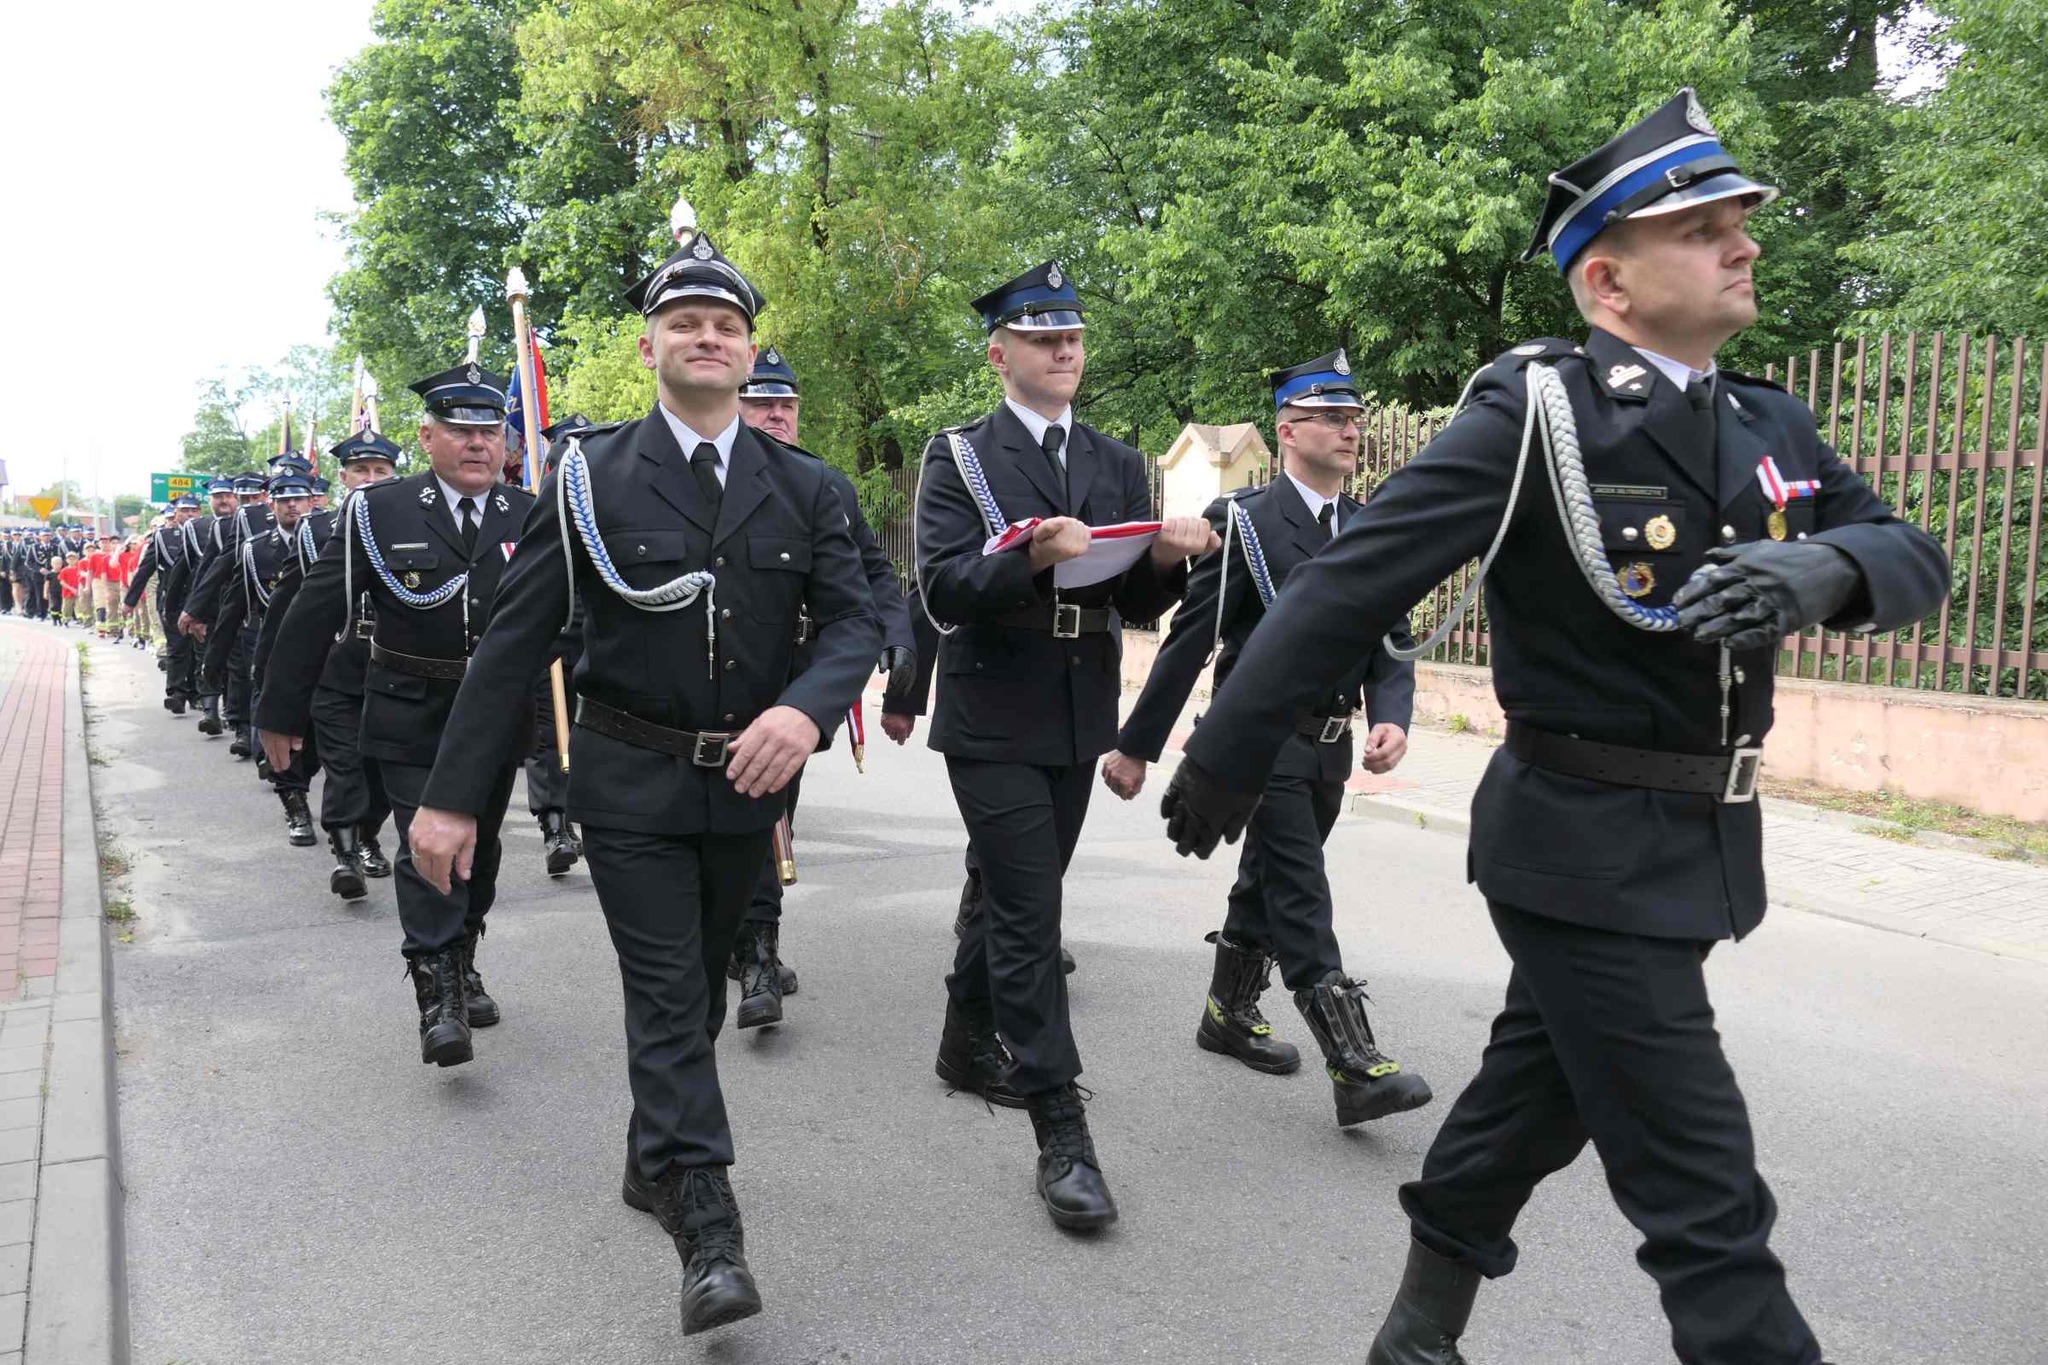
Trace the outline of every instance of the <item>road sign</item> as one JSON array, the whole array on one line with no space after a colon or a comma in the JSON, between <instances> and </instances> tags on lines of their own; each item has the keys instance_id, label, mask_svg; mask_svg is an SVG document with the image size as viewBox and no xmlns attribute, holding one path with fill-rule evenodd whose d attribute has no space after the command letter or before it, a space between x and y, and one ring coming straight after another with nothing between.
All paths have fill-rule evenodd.
<instances>
[{"instance_id":1,"label":"road sign","mask_svg":"<svg viewBox=\"0 0 2048 1365\"><path fill-rule=\"evenodd\" d=\"M32 497L28 500L38 520L47 520L57 507L59 500L55 497Z\"/></svg>"},{"instance_id":2,"label":"road sign","mask_svg":"<svg viewBox=\"0 0 2048 1365\"><path fill-rule=\"evenodd\" d=\"M152 473L150 501L157 504L163 504L180 495L193 492L205 481L202 475L181 472L177 473Z\"/></svg>"}]
</instances>

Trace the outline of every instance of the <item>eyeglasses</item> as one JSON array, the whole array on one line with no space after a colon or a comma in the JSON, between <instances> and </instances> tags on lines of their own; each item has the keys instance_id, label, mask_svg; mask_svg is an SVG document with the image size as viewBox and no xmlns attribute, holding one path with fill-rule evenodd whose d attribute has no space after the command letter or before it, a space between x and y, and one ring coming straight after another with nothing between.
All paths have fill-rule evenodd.
<instances>
[{"instance_id":1,"label":"eyeglasses","mask_svg":"<svg viewBox=\"0 0 2048 1365\"><path fill-rule=\"evenodd\" d=\"M1314 422L1334 432L1341 433L1348 429L1362 429L1363 423L1362 414L1347 411L1319 413L1289 420Z\"/></svg>"}]
</instances>

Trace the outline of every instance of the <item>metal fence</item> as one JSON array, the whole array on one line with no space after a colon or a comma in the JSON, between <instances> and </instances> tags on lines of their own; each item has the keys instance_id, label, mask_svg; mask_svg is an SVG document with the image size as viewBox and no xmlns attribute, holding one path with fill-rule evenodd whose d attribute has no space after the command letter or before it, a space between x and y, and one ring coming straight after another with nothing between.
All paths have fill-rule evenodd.
<instances>
[{"instance_id":1,"label":"metal fence","mask_svg":"<svg viewBox=\"0 0 2048 1365\"><path fill-rule=\"evenodd\" d=\"M2044 437L2048 437L2048 348L2029 341L1938 332L1856 338L1766 367L1765 376L1801 396L1816 413L1821 433L1899 516L1927 529L1951 556L1952 593L1936 618L1898 631L1861 637L1815 628L1788 639L1777 664L1780 676L2048 701L2048 577L2043 574ZM1428 415L1388 406L1370 412L1355 493L1361 497L1428 443L1437 425ZM879 528L884 547L906 575L910 562L909 510L914 492L915 470L894 471L892 504L903 511ZM1486 665L1489 646L1483 607L1458 625L1432 656L1437 661ZM1470 564L1435 589L1411 614L1418 637L1442 620L1472 571ZM1151 471L1156 506L1159 474Z\"/></svg>"}]
</instances>

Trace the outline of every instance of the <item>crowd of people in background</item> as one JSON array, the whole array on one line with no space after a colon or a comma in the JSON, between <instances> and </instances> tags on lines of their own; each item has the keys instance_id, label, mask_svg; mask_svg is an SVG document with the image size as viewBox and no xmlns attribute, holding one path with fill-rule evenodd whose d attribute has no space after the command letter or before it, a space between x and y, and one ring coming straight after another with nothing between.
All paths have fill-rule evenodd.
<instances>
[{"instance_id":1,"label":"crowd of people in background","mask_svg":"<svg viewBox=\"0 0 2048 1365\"><path fill-rule=\"evenodd\" d=\"M0 612L93 631L99 638L126 639L137 649L153 648L158 630L148 610L128 607L123 600L143 558L144 533L121 536L110 530L94 536L90 528L73 522L41 528L12 528L0 532Z\"/></svg>"}]
</instances>

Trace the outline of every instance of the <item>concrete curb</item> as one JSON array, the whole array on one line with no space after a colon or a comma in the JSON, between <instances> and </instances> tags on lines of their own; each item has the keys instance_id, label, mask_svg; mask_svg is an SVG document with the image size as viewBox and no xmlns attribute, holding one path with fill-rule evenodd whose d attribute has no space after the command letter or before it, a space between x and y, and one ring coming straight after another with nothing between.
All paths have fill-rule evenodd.
<instances>
[{"instance_id":1,"label":"concrete curb","mask_svg":"<svg viewBox=\"0 0 2048 1365\"><path fill-rule=\"evenodd\" d=\"M35 1227L32 1240L24 1365L120 1365L128 1360L127 1307L111 1008L111 972L99 883L99 865L78 651L68 649L64 707L64 790L61 930L53 1003Z\"/></svg>"},{"instance_id":2,"label":"concrete curb","mask_svg":"<svg viewBox=\"0 0 2048 1365\"><path fill-rule=\"evenodd\" d=\"M1358 792L1350 795L1348 806L1350 813L1368 818L1394 822L1446 833L1465 835L1470 831L1469 812L1462 810L1454 810L1403 800L1395 795Z\"/></svg>"}]
</instances>

